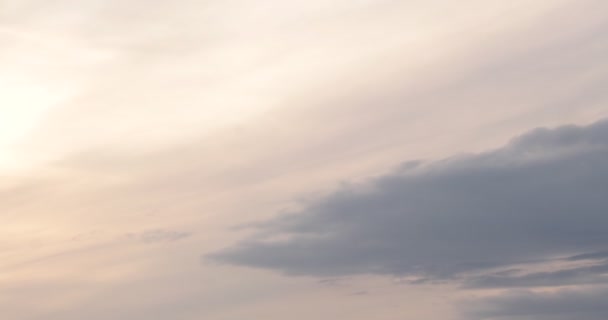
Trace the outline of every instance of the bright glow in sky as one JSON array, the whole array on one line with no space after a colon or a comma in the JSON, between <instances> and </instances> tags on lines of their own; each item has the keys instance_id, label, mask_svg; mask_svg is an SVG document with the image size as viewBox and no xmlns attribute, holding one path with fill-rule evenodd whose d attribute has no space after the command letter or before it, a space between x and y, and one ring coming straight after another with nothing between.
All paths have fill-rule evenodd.
<instances>
[{"instance_id":1,"label":"bright glow in sky","mask_svg":"<svg viewBox=\"0 0 608 320\"><path fill-rule=\"evenodd\" d=\"M0 89L2 93L0 96L0 151L0 166L8 165L13 166L18 165L16 156L11 149L19 140L24 138L30 131L36 127L44 116L45 112L54 105L61 101L61 94L54 93L39 84L35 84L24 81L19 81L19 77L15 75L7 75L5 74L0 77Z\"/></svg>"}]
</instances>

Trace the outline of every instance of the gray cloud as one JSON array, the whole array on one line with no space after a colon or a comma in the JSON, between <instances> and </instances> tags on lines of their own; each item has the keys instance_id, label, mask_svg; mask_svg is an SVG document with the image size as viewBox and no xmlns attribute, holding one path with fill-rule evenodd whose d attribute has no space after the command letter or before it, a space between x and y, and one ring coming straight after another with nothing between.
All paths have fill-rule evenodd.
<instances>
[{"instance_id":1,"label":"gray cloud","mask_svg":"<svg viewBox=\"0 0 608 320\"><path fill-rule=\"evenodd\" d=\"M565 260L572 261L588 260L603 259L608 259L608 252L594 252L592 253L586 253L569 257Z\"/></svg>"},{"instance_id":2,"label":"gray cloud","mask_svg":"<svg viewBox=\"0 0 608 320\"><path fill-rule=\"evenodd\" d=\"M605 196L608 183L608 123L604 121L587 126L565 126L554 129L538 129L518 137L502 148L486 153L459 156L414 167L402 168L361 185L346 187L306 205L301 211L285 215L259 225L258 234L234 246L207 256L213 260L231 264L270 269L290 274L322 276L339 276L355 274L382 274L415 275L439 279L449 278L465 272L554 258L560 256L603 251L608 240L608 201Z\"/></svg>"},{"instance_id":3,"label":"gray cloud","mask_svg":"<svg viewBox=\"0 0 608 320\"><path fill-rule=\"evenodd\" d=\"M526 287L538 287L561 286L567 285L590 284L604 283L608 282L608 277L604 276L608 271L608 264L601 264L599 265L588 266L582 267L565 269L551 272L536 272L518 276L508 275L485 275L477 277L473 277L466 280L466 287L483 288Z\"/></svg>"},{"instance_id":4,"label":"gray cloud","mask_svg":"<svg viewBox=\"0 0 608 320\"><path fill-rule=\"evenodd\" d=\"M462 279L465 288L513 288L517 287L524 288L545 287L578 285L601 284L608 282L608 252L590 252L555 260L554 262L588 262L584 266L568 267L562 264L558 270L537 272L526 272L525 268L512 269L495 272L487 273L475 276L467 276Z\"/></svg>"},{"instance_id":5,"label":"gray cloud","mask_svg":"<svg viewBox=\"0 0 608 320\"><path fill-rule=\"evenodd\" d=\"M561 290L551 293L536 293L528 291L515 291L495 297L486 299L469 311L468 319L490 319L513 320L572 320L576 319L595 320L604 320L608 314L608 288L596 288L595 289Z\"/></svg>"}]
</instances>

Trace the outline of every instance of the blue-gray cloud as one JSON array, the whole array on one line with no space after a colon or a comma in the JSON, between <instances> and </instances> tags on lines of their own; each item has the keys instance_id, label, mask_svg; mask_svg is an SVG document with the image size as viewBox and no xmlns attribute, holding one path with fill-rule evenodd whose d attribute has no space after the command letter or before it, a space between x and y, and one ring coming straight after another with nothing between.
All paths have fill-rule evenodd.
<instances>
[{"instance_id":1,"label":"blue-gray cloud","mask_svg":"<svg viewBox=\"0 0 608 320\"><path fill-rule=\"evenodd\" d=\"M569 257L565 260L572 261L588 260L599 259L608 259L608 252L593 252L591 253L586 253Z\"/></svg>"},{"instance_id":2,"label":"blue-gray cloud","mask_svg":"<svg viewBox=\"0 0 608 320\"><path fill-rule=\"evenodd\" d=\"M517 287L545 287L571 285L589 284L608 283L608 263L603 264L565 269L555 271L535 272L522 275L506 275L496 274L484 275L476 277L470 277L465 280L465 286L472 288L494 288Z\"/></svg>"},{"instance_id":3,"label":"blue-gray cloud","mask_svg":"<svg viewBox=\"0 0 608 320\"><path fill-rule=\"evenodd\" d=\"M306 205L302 210L260 224L256 235L234 246L207 256L213 260L231 264L275 270L290 274L321 276L339 276L361 274L415 275L432 279L448 279L472 271L588 253L606 251L608 239L608 120L585 126L565 126L553 129L537 129L516 138L502 148L486 153L459 156L435 162L404 167L361 185L346 187Z\"/></svg>"}]
</instances>

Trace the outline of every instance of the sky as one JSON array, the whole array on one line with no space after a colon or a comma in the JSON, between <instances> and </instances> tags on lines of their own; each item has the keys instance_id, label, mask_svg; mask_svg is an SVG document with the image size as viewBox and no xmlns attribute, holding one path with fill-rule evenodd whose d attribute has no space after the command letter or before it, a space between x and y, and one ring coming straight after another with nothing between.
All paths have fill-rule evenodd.
<instances>
[{"instance_id":1,"label":"sky","mask_svg":"<svg viewBox=\"0 0 608 320\"><path fill-rule=\"evenodd\" d=\"M608 2L601 0L449 0L0 0L0 253L0 313L4 319L27 320L127 319L134 320L350 319L355 320L605 320L608 316L608 83Z\"/></svg>"}]
</instances>

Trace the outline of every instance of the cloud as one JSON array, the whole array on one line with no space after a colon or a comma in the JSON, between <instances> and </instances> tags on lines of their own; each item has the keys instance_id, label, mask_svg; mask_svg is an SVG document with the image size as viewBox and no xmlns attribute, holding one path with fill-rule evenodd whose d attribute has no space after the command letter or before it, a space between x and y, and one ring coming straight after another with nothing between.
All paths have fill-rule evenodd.
<instances>
[{"instance_id":1,"label":"cloud","mask_svg":"<svg viewBox=\"0 0 608 320\"><path fill-rule=\"evenodd\" d=\"M608 273L608 263L604 264L565 269L549 272L538 272L515 276L511 275L485 275L477 277L473 277L466 280L466 286L476 288L494 288L517 287L543 287L586 284L595 284L608 282L608 277L604 276Z\"/></svg>"},{"instance_id":2,"label":"cloud","mask_svg":"<svg viewBox=\"0 0 608 320\"><path fill-rule=\"evenodd\" d=\"M568 289L548 293L525 291L515 291L499 296L486 299L469 310L469 319L534 320L571 320L575 319L596 320L604 320L608 314L608 305L606 301L608 297L608 288L596 288L594 289L580 289L576 290Z\"/></svg>"},{"instance_id":3,"label":"cloud","mask_svg":"<svg viewBox=\"0 0 608 320\"><path fill-rule=\"evenodd\" d=\"M574 261L584 260L597 259L608 259L608 252L595 252L591 253L586 253L570 257L569 257L565 260Z\"/></svg>"},{"instance_id":4,"label":"cloud","mask_svg":"<svg viewBox=\"0 0 608 320\"><path fill-rule=\"evenodd\" d=\"M490 152L457 156L439 161L401 168L360 185L349 186L307 204L299 211L259 224L257 234L232 247L210 254L207 258L224 263L281 271L288 274L322 276L339 276L363 274L411 275L434 279L447 279L464 273L604 250L608 239L608 200L605 196L608 181L608 121L601 121L587 126L564 126L553 129L536 129L512 140L508 145Z\"/></svg>"},{"instance_id":5,"label":"cloud","mask_svg":"<svg viewBox=\"0 0 608 320\"><path fill-rule=\"evenodd\" d=\"M132 239L136 239L137 240L147 244L173 242L181 240L190 237L192 234L188 232L184 232L163 230L157 229L159 230L149 230L139 233L129 233L127 236Z\"/></svg>"}]
</instances>

